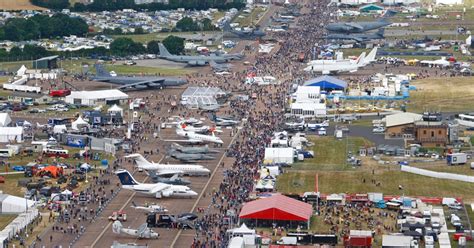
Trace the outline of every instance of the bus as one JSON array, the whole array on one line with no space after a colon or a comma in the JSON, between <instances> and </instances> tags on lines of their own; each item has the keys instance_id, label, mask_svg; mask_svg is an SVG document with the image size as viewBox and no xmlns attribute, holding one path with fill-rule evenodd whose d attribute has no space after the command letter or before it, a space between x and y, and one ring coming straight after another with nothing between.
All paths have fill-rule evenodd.
<instances>
[{"instance_id":1,"label":"bus","mask_svg":"<svg viewBox=\"0 0 474 248\"><path fill-rule=\"evenodd\" d=\"M69 158L69 155L68 150L57 148L48 148L42 153L45 155L49 157L56 157Z\"/></svg>"}]
</instances>

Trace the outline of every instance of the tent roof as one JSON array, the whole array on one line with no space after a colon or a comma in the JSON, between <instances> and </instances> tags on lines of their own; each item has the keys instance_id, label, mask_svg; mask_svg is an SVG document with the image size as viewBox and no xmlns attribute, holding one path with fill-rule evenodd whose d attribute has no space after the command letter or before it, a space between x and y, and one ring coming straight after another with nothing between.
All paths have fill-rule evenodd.
<instances>
[{"instance_id":1,"label":"tent roof","mask_svg":"<svg viewBox=\"0 0 474 248\"><path fill-rule=\"evenodd\" d=\"M0 134L3 135L22 135L23 133L23 128L21 127L0 127Z\"/></svg>"},{"instance_id":2,"label":"tent roof","mask_svg":"<svg viewBox=\"0 0 474 248\"><path fill-rule=\"evenodd\" d=\"M72 91L70 95L66 97L68 98L81 99L88 99L92 100L101 99L109 99L113 100L128 99L128 95L119 90L115 89L110 89L112 90L106 90L86 91Z\"/></svg>"},{"instance_id":3,"label":"tent roof","mask_svg":"<svg viewBox=\"0 0 474 248\"><path fill-rule=\"evenodd\" d=\"M300 221L308 221L312 214L312 205L281 195L274 195L274 196L245 203L240 213L239 217L243 219L256 219L277 220Z\"/></svg>"},{"instance_id":4,"label":"tent roof","mask_svg":"<svg viewBox=\"0 0 474 248\"><path fill-rule=\"evenodd\" d=\"M386 127L390 127L402 125L410 124L420 120L422 120L422 115L414 113L406 112L402 112L404 113L400 113L389 115L385 117Z\"/></svg>"},{"instance_id":5,"label":"tent roof","mask_svg":"<svg viewBox=\"0 0 474 248\"><path fill-rule=\"evenodd\" d=\"M123 111L123 109L117 105L115 104L107 110L109 111L107 112L118 112Z\"/></svg>"},{"instance_id":6,"label":"tent roof","mask_svg":"<svg viewBox=\"0 0 474 248\"><path fill-rule=\"evenodd\" d=\"M0 126L6 126L10 124L12 120L11 119L8 113L0 113Z\"/></svg>"},{"instance_id":7,"label":"tent roof","mask_svg":"<svg viewBox=\"0 0 474 248\"><path fill-rule=\"evenodd\" d=\"M315 78L309 80L304 83L304 86L320 86L321 90L328 89L343 89L347 88L347 82L344 82L346 81L331 76L326 75Z\"/></svg>"},{"instance_id":8,"label":"tent roof","mask_svg":"<svg viewBox=\"0 0 474 248\"><path fill-rule=\"evenodd\" d=\"M383 10L384 8L380 6L378 6L374 4L370 4L363 6L358 9L362 11L366 10L364 11L379 10Z\"/></svg>"},{"instance_id":9,"label":"tent roof","mask_svg":"<svg viewBox=\"0 0 474 248\"><path fill-rule=\"evenodd\" d=\"M240 227L236 228L235 228L231 230L230 231L234 234L245 233L243 234L251 233L255 234L257 232L253 229L251 229L247 227L245 223L243 223Z\"/></svg>"},{"instance_id":10,"label":"tent roof","mask_svg":"<svg viewBox=\"0 0 474 248\"><path fill-rule=\"evenodd\" d=\"M72 121L72 125L86 125L89 123L87 122L80 116L73 122Z\"/></svg>"}]
</instances>

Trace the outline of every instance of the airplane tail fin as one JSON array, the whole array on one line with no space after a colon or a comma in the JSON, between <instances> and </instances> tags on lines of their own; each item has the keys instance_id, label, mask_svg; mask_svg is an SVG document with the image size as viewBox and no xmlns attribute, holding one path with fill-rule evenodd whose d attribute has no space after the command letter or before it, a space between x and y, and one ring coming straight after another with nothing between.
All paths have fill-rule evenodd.
<instances>
[{"instance_id":1,"label":"airplane tail fin","mask_svg":"<svg viewBox=\"0 0 474 248\"><path fill-rule=\"evenodd\" d=\"M148 160L147 160L140 154L136 153L131 155L125 156L125 158L132 158L134 160L138 167L142 167L143 168L151 164Z\"/></svg>"},{"instance_id":2,"label":"airplane tail fin","mask_svg":"<svg viewBox=\"0 0 474 248\"><path fill-rule=\"evenodd\" d=\"M374 47L371 51L366 58L363 59L363 60L364 65L371 64L369 63L375 62L375 60L378 48L376 47Z\"/></svg>"},{"instance_id":3,"label":"airplane tail fin","mask_svg":"<svg viewBox=\"0 0 474 248\"><path fill-rule=\"evenodd\" d=\"M114 222L112 226L112 231L117 234L120 234L121 230L123 227L123 226L120 221L118 221L118 220Z\"/></svg>"},{"instance_id":4,"label":"airplane tail fin","mask_svg":"<svg viewBox=\"0 0 474 248\"><path fill-rule=\"evenodd\" d=\"M159 50L160 56L171 56L171 55L165 46L161 43L159 43Z\"/></svg>"},{"instance_id":5,"label":"airplane tail fin","mask_svg":"<svg viewBox=\"0 0 474 248\"><path fill-rule=\"evenodd\" d=\"M127 170L121 170L117 172L116 171L117 177L118 175L120 181L122 185L139 185L139 184Z\"/></svg>"},{"instance_id":6,"label":"airplane tail fin","mask_svg":"<svg viewBox=\"0 0 474 248\"><path fill-rule=\"evenodd\" d=\"M356 63L359 64L364 61L366 54L366 52L362 52L358 58L357 57Z\"/></svg>"},{"instance_id":7,"label":"airplane tail fin","mask_svg":"<svg viewBox=\"0 0 474 248\"><path fill-rule=\"evenodd\" d=\"M398 12L394 10L390 9L386 10L384 14L382 16L383 19L385 19L396 15Z\"/></svg>"},{"instance_id":8,"label":"airplane tail fin","mask_svg":"<svg viewBox=\"0 0 474 248\"><path fill-rule=\"evenodd\" d=\"M380 38L384 38L384 28L380 28L376 33L376 36L377 34Z\"/></svg>"},{"instance_id":9,"label":"airplane tail fin","mask_svg":"<svg viewBox=\"0 0 474 248\"><path fill-rule=\"evenodd\" d=\"M96 63L95 66L96 72L96 76L101 76L110 77L111 75L105 68L103 64Z\"/></svg>"}]
</instances>

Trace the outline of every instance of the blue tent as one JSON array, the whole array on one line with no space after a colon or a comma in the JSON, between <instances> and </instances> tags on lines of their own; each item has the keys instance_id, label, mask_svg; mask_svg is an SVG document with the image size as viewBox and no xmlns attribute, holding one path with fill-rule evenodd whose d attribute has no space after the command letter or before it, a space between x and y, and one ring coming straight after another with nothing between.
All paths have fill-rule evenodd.
<instances>
[{"instance_id":1,"label":"blue tent","mask_svg":"<svg viewBox=\"0 0 474 248\"><path fill-rule=\"evenodd\" d=\"M347 83L344 81L340 79L330 76L325 75L306 81L304 85L307 86L319 86L322 91L339 90L345 90L347 87Z\"/></svg>"}]
</instances>

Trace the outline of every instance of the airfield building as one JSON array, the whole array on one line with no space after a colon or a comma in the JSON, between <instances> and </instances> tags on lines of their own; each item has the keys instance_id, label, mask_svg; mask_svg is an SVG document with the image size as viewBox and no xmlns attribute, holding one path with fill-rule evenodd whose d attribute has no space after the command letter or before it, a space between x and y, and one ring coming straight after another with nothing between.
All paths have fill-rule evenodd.
<instances>
[{"instance_id":1,"label":"airfield building","mask_svg":"<svg viewBox=\"0 0 474 248\"><path fill-rule=\"evenodd\" d=\"M32 68L37 69L47 69L49 70L58 68L58 60L59 56L55 55L55 56L44 57L33 61Z\"/></svg>"},{"instance_id":2,"label":"airfield building","mask_svg":"<svg viewBox=\"0 0 474 248\"><path fill-rule=\"evenodd\" d=\"M391 115L386 116L385 119L386 132L385 133L386 138L412 138L414 133L415 122L422 120L422 115L413 113L410 113L399 113Z\"/></svg>"},{"instance_id":3,"label":"airfield building","mask_svg":"<svg viewBox=\"0 0 474 248\"><path fill-rule=\"evenodd\" d=\"M339 90L343 91L347 88L347 84L348 83L343 80L330 76L325 75L306 81L303 86L319 86L321 91L326 91Z\"/></svg>"},{"instance_id":4,"label":"airfield building","mask_svg":"<svg viewBox=\"0 0 474 248\"><path fill-rule=\"evenodd\" d=\"M71 104L83 105L90 106L97 106L102 104L111 105L116 104L120 105L125 103L128 98L128 95L119 90L114 89L110 90L86 91L72 91L71 94L65 97L65 102Z\"/></svg>"}]
</instances>

